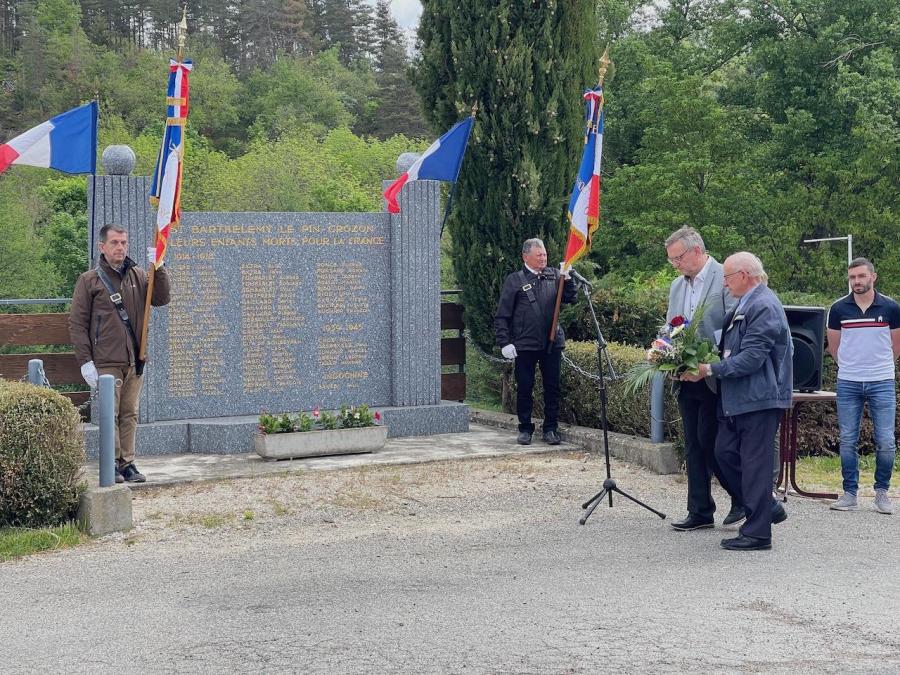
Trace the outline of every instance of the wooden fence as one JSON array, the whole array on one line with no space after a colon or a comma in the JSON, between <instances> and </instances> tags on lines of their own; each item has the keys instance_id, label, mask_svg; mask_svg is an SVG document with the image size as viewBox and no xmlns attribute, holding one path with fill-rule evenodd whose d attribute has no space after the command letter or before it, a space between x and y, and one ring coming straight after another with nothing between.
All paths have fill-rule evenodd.
<instances>
[{"instance_id":1,"label":"wooden fence","mask_svg":"<svg viewBox=\"0 0 900 675\"><path fill-rule=\"evenodd\" d=\"M71 345L68 327L68 313L18 314L0 314L0 346ZM457 366L458 371L441 373L441 396L442 400L463 401L467 392L464 368L466 359L464 331L463 306L457 303L446 302L441 304L441 329L457 331L458 336L441 338L441 366ZM27 374L29 359L39 359L43 361L45 374L51 385L84 385L79 366L72 351L50 352L31 351L23 354L0 354L0 376L8 380L18 380ZM76 406L88 400L89 391L63 392Z\"/></svg>"},{"instance_id":2,"label":"wooden fence","mask_svg":"<svg viewBox=\"0 0 900 675\"><path fill-rule=\"evenodd\" d=\"M68 326L68 312L62 313L19 314L0 314L0 345L32 347L41 346L71 345ZM73 351L45 352L32 351L22 354L0 354L0 376L8 380L17 380L27 375L29 359L39 359L43 361L45 375L51 385L85 385ZM61 392L77 406L88 400L89 391Z\"/></svg>"},{"instance_id":3,"label":"wooden fence","mask_svg":"<svg viewBox=\"0 0 900 675\"><path fill-rule=\"evenodd\" d=\"M466 379L464 368L466 361L466 348L464 334L465 325L463 314L463 306L457 303L443 302L441 306L441 330L458 330L458 335L454 337L442 337L441 344L441 366L457 366L458 372L441 373L441 400L464 401L466 394Z\"/></svg>"}]
</instances>

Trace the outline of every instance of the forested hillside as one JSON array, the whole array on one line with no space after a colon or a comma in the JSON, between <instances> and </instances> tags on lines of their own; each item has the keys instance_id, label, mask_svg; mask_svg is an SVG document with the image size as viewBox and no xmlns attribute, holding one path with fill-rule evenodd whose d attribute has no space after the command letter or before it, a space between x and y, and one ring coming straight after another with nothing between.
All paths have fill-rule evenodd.
<instances>
[{"instance_id":1,"label":"forested hillside","mask_svg":"<svg viewBox=\"0 0 900 675\"><path fill-rule=\"evenodd\" d=\"M410 79L407 45L384 0L371 5L360 0L263 0L256 2L189 2L186 56L194 61L183 202L185 210L372 210L380 208L380 181L393 175L397 155L421 144L430 134ZM175 55L175 26L182 12L176 0L113 2L108 0L12 2L0 2L0 133L3 141L92 97L100 101L100 150L112 143L127 143L138 153L137 175L151 174L162 133L168 60ZM0 177L0 297L42 297L67 294L86 263L85 178L14 166Z\"/></svg>"},{"instance_id":2,"label":"forested hillside","mask_svg":"<svg viewBox=\"0 0 900 675\"><path fill-rule=\"evenodd\" d=\"M460 235L454 269L486 298L479 311L489 313L493 288L516 260L515 242L543 232L557 262L565 232L565 205L580 157L579 92L595 83L596 56L608 43L613 63L605 85L607 108L601 224L590 259L608 280L665 282L664 238L683 223L700 228L717 257L745 247L762 256L776 290L834 295L844 289L845 244L804 245L805 238L853 234L854 253L874 259L883 291L900 294L900 24L900 4L895 0L602 0L554 3L425 0L418 41L411 53L384 0L273 0L213 2L189 2L187 55L195 61L184 194L185 209L348 210L380 208L379 186L401 151L421 147L481 102L449 229ZM180 11L177 0L30 0L0 0L0 131L5 139L94 96L101 105L101 147L126 142L138 152L140 175L151 171L162 127L164 86ZM15 166L0 177L0 297L66 294L84 261L84 180ZM461 275L467 264L480 269Z\"/></svg>"}]
</instances>

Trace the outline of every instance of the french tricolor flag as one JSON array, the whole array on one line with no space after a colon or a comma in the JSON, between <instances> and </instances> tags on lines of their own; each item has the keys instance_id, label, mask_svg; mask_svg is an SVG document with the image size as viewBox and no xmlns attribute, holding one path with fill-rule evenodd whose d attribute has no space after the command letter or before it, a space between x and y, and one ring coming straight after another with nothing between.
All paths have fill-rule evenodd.
<instances>
[{"instance_id":1,"label":"french tricolor flag","mask_svg":"<svg viewBox=\"0 0 900 675\"><path fill-rule=\"evenodd\" d=\"M432 144L410 168L385 190L384 196L388 204L388 211L393 214L401 212L396 198L406 183L417 180L436 180L453 182L457 180L471 130L474 118L469 117L459 122Z\"/></svg>"},{"instance_id":2,"label":"french tricolor flag","mask_svg":"<svg viewBox=\"0 0 900 675\"><path fill-rule=\"evenodd\" d=\"M55 169L70 174L96 173L97 128L98 110L96 100L63 113L29 130L0 146L0 174L11 165L23 165Z\"/></svg>"}]
</instances>

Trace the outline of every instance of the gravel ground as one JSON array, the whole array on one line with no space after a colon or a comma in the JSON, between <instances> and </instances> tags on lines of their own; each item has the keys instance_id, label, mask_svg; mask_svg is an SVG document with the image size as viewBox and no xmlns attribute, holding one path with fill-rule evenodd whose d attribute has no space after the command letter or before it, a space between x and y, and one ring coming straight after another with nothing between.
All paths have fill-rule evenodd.
<instances>
[{"instance_id":1,"label":"gravel ground","mask_svg":"<svg viewBox=\"0 0 900 675\"><path fill-rule=\"evenodd\" d=\"M900 586L895 558L900 539L900 519L870 512L836 513L820 502L791 498L788 521L776 528L772 552L738 553L720 550L717 542L735 528L678 533L654 515L618 497L612 510L602 505L582 528L580 503L599 489L604 471L600 457L569 453L315 472L142 490L134 495L134 531L97 540L78 548L0 564L0 672L169 672L564 673L627 672L900 672ZM685 488L682 477L652 475L628 464L613 464L619 486L676 519L683 515Z\"/></svg>"}]
</instances>

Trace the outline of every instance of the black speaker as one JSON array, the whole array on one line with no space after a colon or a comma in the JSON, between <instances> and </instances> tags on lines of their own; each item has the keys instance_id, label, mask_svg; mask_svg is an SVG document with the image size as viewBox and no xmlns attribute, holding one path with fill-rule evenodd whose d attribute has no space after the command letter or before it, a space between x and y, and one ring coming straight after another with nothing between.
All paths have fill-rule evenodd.
<instances>
[{"instance_id":1,"label":"black speaker","mask_svg":"<svg viewBox=\"0 0 900 675\"><path fill-rule=\"evenodd\" d=\"M793 390L803 392L821 391L825 333L826 309L818 307L784 306L791 333L793 345Z\"/></svg>"}]
</instances>

